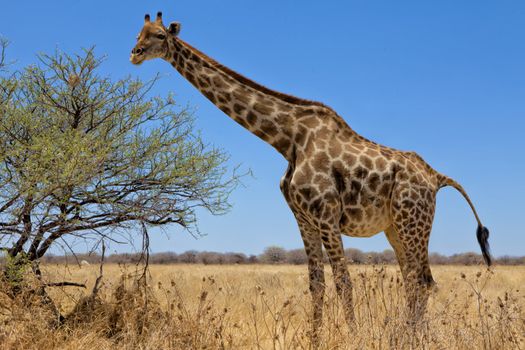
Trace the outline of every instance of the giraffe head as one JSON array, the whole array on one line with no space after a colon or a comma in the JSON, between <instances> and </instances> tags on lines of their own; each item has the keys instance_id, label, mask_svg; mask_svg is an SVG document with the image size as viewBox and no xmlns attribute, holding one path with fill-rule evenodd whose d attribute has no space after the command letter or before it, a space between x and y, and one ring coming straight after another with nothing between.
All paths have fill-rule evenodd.
<instances>
[{"instance_id":1,"label":"giraffe head","mask_svg":"<svg viewBox=\"0 0 525 350\"><path fill-rule=\"evenodd\" d=\"M131 53L130 60L133 64L138 65L147 60L164 57L168 54L168 35L174 36L178 35L180 28L180 23L174 22L171 23L167 29L163 24L162 19L162 13L158 12L155 22L151 22L149 14L145 14L145 21L142 29L137 38L137 42Z\"/></svg>"}]
</instances>

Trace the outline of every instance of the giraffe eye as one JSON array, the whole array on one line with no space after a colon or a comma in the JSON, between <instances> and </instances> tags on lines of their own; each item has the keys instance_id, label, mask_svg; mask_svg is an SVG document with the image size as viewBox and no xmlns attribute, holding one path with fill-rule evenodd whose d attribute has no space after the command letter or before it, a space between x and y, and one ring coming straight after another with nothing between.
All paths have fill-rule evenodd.
<instances>
[{"instance_id":1,"label":"giraffe eye","mask_svg":"<svg viewBox=\"0 0 525 350\"><path fill-rule=\"evenodd\" d=\"M157 33L157 38L161 40L164 40L165 39L165 35L160 33L158 35Z\"/></svg>"}]
</instances>

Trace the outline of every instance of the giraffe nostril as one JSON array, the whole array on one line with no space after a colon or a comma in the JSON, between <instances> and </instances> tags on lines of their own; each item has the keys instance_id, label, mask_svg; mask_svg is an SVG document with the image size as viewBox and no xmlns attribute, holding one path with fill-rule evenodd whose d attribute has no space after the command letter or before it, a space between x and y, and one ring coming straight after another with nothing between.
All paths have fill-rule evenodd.
<instances>
[{"instance_id":1,"label":"giraffe nostril","mask_svg":"<svg viewBox=\"0 0 525 350\"><path fill-rule=\"evenodd\" d=\"M132 50L132 54L136 54L138 55L143 53L143 49L141 48L135 48Z\"/></svg>"}]
</instances>

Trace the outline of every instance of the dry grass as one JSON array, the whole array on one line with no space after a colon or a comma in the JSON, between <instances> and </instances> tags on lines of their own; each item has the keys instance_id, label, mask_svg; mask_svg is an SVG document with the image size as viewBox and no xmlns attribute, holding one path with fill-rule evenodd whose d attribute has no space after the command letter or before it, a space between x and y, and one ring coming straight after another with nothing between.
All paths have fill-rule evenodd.
<instances>
[{"instance_id":1,"label":"dry grass","mask_svg":"<svg viewBox=\"0 0 525 350\"><path fill-rule=\"evenodd\" d=\"M223 349L309 349L309 314L310 304L306 266L238 265L234 266L173 265L151 267L149 289L140 288L133 281L134 269L109 264L105 269L103 289L96 300L81 299L88 291L74 287L48 288L51 295L63 313L73 315L60 327L53 326L52 314L32 298L20 298L14 301L0 292L0 348L8 349ZM431 296L426 320L414 331L405 325L403 314L404 294L397 267L351 266L350 271L353 278L357 326L352 332L347 328L330 277L328 281L322 342L322 349L525 349L525 293L521 289L525 283L525 267L496 266L491 273L480 267L435 266L432 271L439 287ZM99 271L97 266L77 267L45 266L45 274L51 280L69 280L86 283L91 288Z\"/></svg>"}]
</instances>

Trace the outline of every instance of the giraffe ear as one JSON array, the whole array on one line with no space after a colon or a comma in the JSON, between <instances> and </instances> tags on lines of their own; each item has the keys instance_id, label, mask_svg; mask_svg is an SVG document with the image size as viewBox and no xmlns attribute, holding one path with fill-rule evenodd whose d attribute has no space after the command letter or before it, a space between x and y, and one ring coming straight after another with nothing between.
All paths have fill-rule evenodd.
<instances>
[{"instance_id":1,"label":"giraffe ear","mask_svg":"<svg viewBox=\"0 0 525 350\"><path fill-rule=\"evenodd\" d=\"M168 33L170 33L172 35L176 36L178 35L180 31L181 25L179 22L171 22L168 28Z\"/></svg>"}]
</instances>

